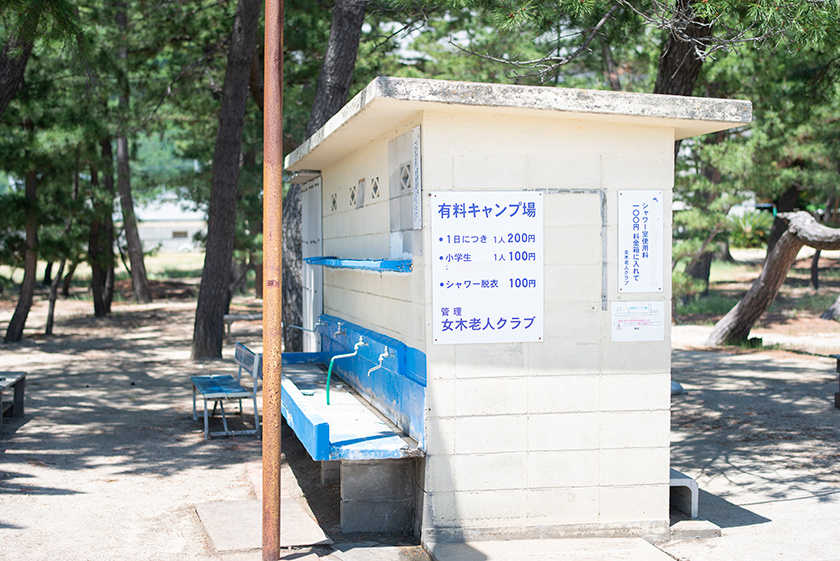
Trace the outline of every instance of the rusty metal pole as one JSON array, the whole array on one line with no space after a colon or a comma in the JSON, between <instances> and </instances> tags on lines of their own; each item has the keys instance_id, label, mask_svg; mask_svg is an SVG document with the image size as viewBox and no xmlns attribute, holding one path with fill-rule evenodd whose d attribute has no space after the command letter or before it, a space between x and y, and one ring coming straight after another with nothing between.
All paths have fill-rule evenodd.
<instances>
[{"instance_id":1,"label":"rusty metal pole","mask_svg":"<svg viewBox=\"0 0 840 561\"><path fill-rule=\"evenodd\" d=\"M265 0L264 136L263 205L263 394L262 462L263 472L262 561L276 561L280 560L281 430L281 378L282 344L281 329L282 307L282 178L283 164L282 141L283 47L284 0Z\"/></svg>"}]
</instances>

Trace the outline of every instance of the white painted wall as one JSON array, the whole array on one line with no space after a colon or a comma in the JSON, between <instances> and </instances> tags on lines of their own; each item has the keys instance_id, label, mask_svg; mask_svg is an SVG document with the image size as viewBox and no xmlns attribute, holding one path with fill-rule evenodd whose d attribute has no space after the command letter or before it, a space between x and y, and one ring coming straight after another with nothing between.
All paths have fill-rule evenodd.
<instances>
[{"instance_id":1,"label":"white painted wall","mask_svg":"<svg viewBox=\"0 0 840 561\"><path fill-rule=\"evenodd\" d=\"M391 257L391 242L389 192L389 141L412 129L420 123L420 115L415 119L399 124L377 140L364 146L336 164L322 171L323 193L322 201L324 216L323 223L324 255L361 259L387 259ZM404 342L410 346L424 350L426 333L425 316L425 264L421 258L415 259L412 273L384 273L324 268L324 312L347 320ZM351 201L350 192L364 177L365 184L364 206L360 209ZM378 196L374 196L372 189L374 179L379 181ZM337 208L332 208L333 197Z\"/></svg>"},{"instance_id":2,"label":"white painted wall","mask_svg":"<svg viewBox=\"0 0 840 561\"><path fill-rule=\"evenodd\" d=\"M618 189L663 189L668 195L665 215L670 217L670 195L673 179L673 129L547 119L425 112L424 117L424 179L427 190L545 190L545 342L497 345L427 345L428 372L424 538L428 541L497 536L535 537L611 533L660 535L668 531L668 510L670 337L661 342L611 343L608 300L670 300L670 284L664 293L620 296L617 291L616 201ZM664 270L670 271L670 222L666 226ZM606 274L607 299L601 298ZM605 204L606 224L602 219L602 200ZM432 242L427 229L426 247Z\"/></svg>"}]
</instances>

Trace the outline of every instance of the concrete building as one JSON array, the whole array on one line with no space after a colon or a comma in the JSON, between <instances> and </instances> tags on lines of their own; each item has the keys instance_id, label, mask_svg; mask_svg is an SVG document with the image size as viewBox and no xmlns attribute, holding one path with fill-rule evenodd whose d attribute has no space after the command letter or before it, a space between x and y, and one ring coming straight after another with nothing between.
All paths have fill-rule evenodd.
<instances>
[{"instance_id":1,"label":"concrete building","mask_svg":"<svg viewBox=\"0 0 840 561\"><path fill-rule=\"evenodd\" d=\"M194 241L195 234L207 234L206 212L189 209L176 198L160 198L162 199L143 204L137 204L135 210L138 221L138 231L144 246L144 250L148 251L158 247L165 252L194 251L202 247ZM118 212L115 220L122 222L122 215Z\"/></svg>"},{"instance_id":2,"label":"concrete building","mask_svg":"<svg viewBox=\"0 0 840 561\"><path fill-rule=\"evenodd\" d=\"M752 113L749 102L581 90L387 78L376 79L285 161L304 186L304 256L403 262L408 268L379 270L306 266L306 327L313 328L322 312L399 341L425 355L425 407L416 477L416 528L425 544L473 539L621 536L667 537L669 524L670 307L671 217L675 140L747 124ZM319 350L319 336L308 335L308 350Z\"/></svg>"}]
</instances>

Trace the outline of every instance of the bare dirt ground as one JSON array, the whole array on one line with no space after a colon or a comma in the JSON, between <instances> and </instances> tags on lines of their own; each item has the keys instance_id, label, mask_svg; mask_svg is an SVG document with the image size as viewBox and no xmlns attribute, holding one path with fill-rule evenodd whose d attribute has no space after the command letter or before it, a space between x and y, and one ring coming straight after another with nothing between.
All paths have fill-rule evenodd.
<instances>
[{"instance_id":1,"label":"bare dirt ground","mask_svg":"<svg viewBox=\"0 0 840 561\"><path fill-rule=\"evenodd\" d=\"M195 503L256 498L246 467L260 458L260 441L253 437L221 438L204 443L202 422L193 420L189 375L217 372L232 373L232 346L225 349L228 361L192 362L189 357L195 301L177 298L144 305L116 304L110 318L92 318L91 302L70 300L59 302L54 337L44 337L46 303L37 301L31 312L23 342L0 346L0 370L27 371L25 419L6 419L0 431L0 560L78 559L83 560L145 560L220 559L194 510ZM296 458L297 477L284 457L283 489L302 498L301 484L315 487L314 469L306 464L303 452L288 437L286 455ZM337 520L330 519L338 497L337 489L320 487L310 491L320 509L321 525L328 531L336 529ZM237 339L250 344L259 343L259 322L237 322L234 327ZM13 311L12 303L0 304L0 324L5 325ZM248 302L237 306L247 310Z\"/></svg>"},{"instance_id":2,"label":"bare dirt ground","mask_svg":"<svg viewBox=\"0 0 840 561\"><path fill-rule=\"evenodd\" d=\"M835 360L827 355L840 352L840 323L819 319L820 310L795 307L816 293L807 284L809 259L797 262L772 312L765 315L751 333L770 349L710 349L703 346L716 317L702 318L708 325L672 325L672 378L682 384L687 393L671 397L671 466L695 478L700 486L700 516L722 527L722 538L674 541L659 546L679 561L771 560L834 561L840 558L840 535L835 527L840 514L840 409L834 408L834 393L839 391ZM716 288L742 294L755 275L743 275ZM827 279L825 290L838 294L837 279ZM835 259L820 262L823 267L836 267Z\"/></svg>"},{"instance_id":3,"label":"bare dirt ground","mask_svg":"<svg viewBox=\"0 0 840 561\"><path fill-rule=\"evenodd\" d=\"M190 375L233 372L233 342L241 342L256 348L261 347L261 322L235 322L221 361L195 362L189 359L196 300L185 294L183 283L155 283L159 300L147 305L115 304L109 318L94 318L90 301L66 300L58 303L54 336L44 337L47 303L40 297L31 310L23 342L0 345L0 371L27 371L25 419L7 419L0 427L0 561L34 561L58 559L171 561L185 559L235 561L257 558L218 553L194 510L196 504L257 498L253 481L258 481L262 442L253 436L204 439L202 419L193 421ZM335 543L368 543L394 547L400 559L427 559L422 550L406 538L341 534L339 524L339 485L321 486L319 468L284 424L281 477L283 493L296 499ZM335 558L327 545L291 552L292 558ZM252 298L237 297L231 312L248 313L259 310L260 303ZM14 309L14 302L0 301L0 325L5 326ZM250 408L246 402L244 423L251 425ZM234 429L244 422L229 415ZM341 559L356 559L348 554Z\"/></svg>"},{"instance_id":4,"label":"bare dirt ground","mask_svg":"<svg viewBox=\"0 0 840 561\"><path fill-rule=\"evenodd\" d=\"M692 347L673 350L672 375L688 392L671 397L671 466L696 479L700 488L700 516L722 527L722 538L677 540L659 546L680 561L772 560L837 561L840 550L840 533L835 525L840 516L840 409L834 408L834 393L839 390L834 360L821 356L783 351L744 350L710 351Z\"/></svg>"},{"instance_id":5,"label":"bare dirt ground","mask_svg":"<svg viewBox=\"0 0 840 561\"><path fill-rule=\"evenodd\" d=\"M222 367L213 363L197 365L189 360L189 343L194 303L174 301L142 306L115 306L112 317L101 319L90 318L90 302L60 302L55 336L48 338L38 334L45 324L44 304L34 306L23 342L0 346L0 369L27 371L26 418L4 423L0 435L0 560L78 559L218 559L192 507L197 503L255 497L244 467L249 458L258 457L259 450L240 440L220 439L204 444L201 424L192 420L189 375ZM3 308L0 312L4 326L11 312Z\"/></svg>"}]
</instances>

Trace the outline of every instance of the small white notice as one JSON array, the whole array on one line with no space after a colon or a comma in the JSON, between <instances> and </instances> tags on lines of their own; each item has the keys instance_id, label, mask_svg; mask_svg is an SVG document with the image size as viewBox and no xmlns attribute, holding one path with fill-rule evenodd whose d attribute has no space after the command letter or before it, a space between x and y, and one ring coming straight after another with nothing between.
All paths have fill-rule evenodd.
<instances>
[{"instance_id":1,"label":"small white notice","mask_svg":"<svg viewBox=\"0 0 840 561\"><path fill-rule=\"evenodd\" d=\"M622 302L611 302L611 341L616 342L664 341L665 335L665 321L670 321L670 317L666 318L665 309L666 303L662 301L648 302Z\"/></svg>"},{"instance_id":2,"label":"small white notice","mask_svg":"<svg viewBox=\"0 0 840 561\"><path fill-rule=\"evenodd\" d=\"M618 194L618 292L625 293L662 292L664 287L663 190L620 190Z\"/></svg>"},{"instance_id":3,"label":"small white notice","mask_svg":"<svg viewBox=\"0 0 840 561\"><path fill-rule=\"evenodd\" d=\"M543 341L544 325L544 237L543 194L538 192L503 191L467 192L431 192L433 340L436 344L534 342Z\"/></svg>"}]
</instances>

